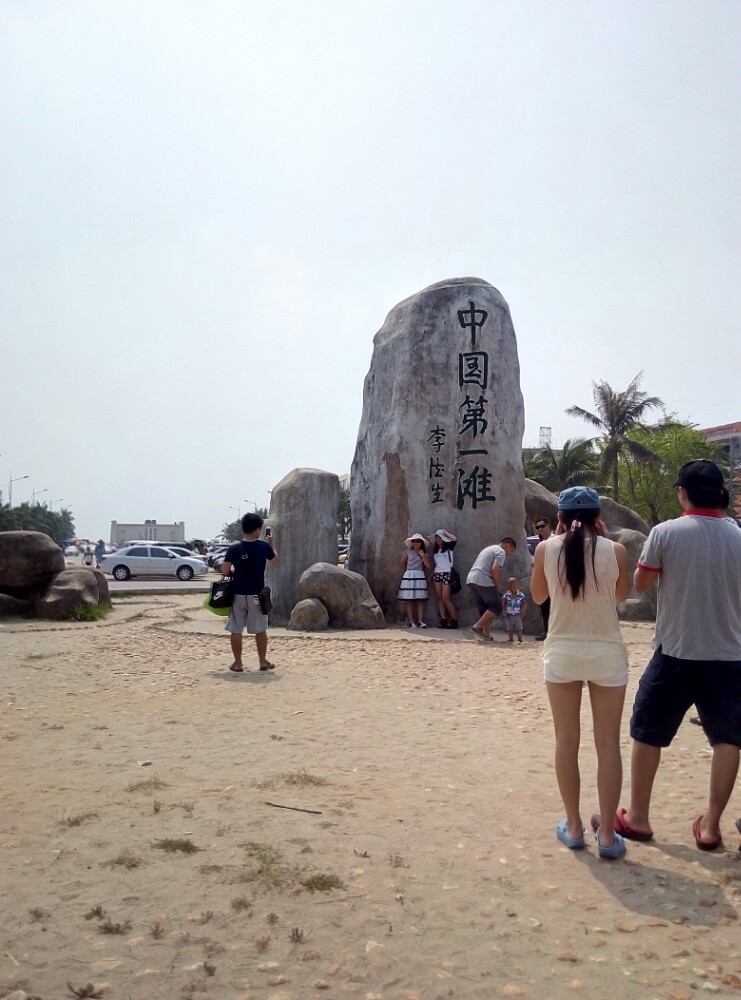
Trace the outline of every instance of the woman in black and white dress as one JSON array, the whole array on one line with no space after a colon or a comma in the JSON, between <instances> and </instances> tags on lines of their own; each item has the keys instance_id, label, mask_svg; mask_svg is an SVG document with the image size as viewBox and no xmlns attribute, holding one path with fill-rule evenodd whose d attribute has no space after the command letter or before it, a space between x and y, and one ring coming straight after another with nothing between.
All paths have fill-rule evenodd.
<instances>
[{"instance_id":1,"label":"woman in black and white dress","mask_svg":"<svg viewBox=\"0 0 741 1000\"><path fill-rule=\"evenodd\" d=\"M440 616L440 620L437 627L458 629L458 621L456 611L452 601L451 588L451 573L454 563L453 551L458 537L447 531L440 529L435 533L434 540L433 556L434 562L434 581Z\"/></svg>"}]
</instances>

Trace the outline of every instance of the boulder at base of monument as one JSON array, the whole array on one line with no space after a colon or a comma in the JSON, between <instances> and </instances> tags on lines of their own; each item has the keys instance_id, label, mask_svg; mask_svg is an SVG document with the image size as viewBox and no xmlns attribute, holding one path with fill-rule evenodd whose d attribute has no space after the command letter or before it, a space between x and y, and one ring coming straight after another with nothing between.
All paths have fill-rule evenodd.
<instances>
[{"instance_id":1,"label":"boulder at base of monument","mask_svg":"<svg viewBox=\"0 0 741 1000\"><path fill-rule=\"evenodd\" d=\"M21 598L35 596L42 592L52 576L65 568L64 556L59 546L47 535L41 532L23 531L0 532L0 592Z\"/></svg>"},{"instance_id":2,"label":"boulder at base of monument","mask_svg":"<svg viewBox=\"0 0 741 1000\"><path fill-rule=\"evenodd\" d=\"M298 599L297 583L304 570L318 562L336 563L338 556L337 529L337 516L339 501L339 479L336 474L309 468L298 468L288 473L271 491L270 513L265 523L271 528L279 558L278 564L274 567L267 566L266 582L273 590L273 609L270 622L280 625L286 624Z\"/></svg>"},{"instance_id":3,"label":"boulder at base of monument","mask_svg":"<svg viewBox=\"0 0 741 1000\"><path fill-rule=\"evenodd\" d=\"M33 612L33 601L29 599L21 599L0 593L0 617L20 615L31 615Z\"/></svg>"},{"instance_id":4,"label":"boulder at base of monument","mask_svg":"<svg viewBox=\"0 0 741 1000\"><path fill-rule=\"evenodd\" d=\"M35 610L38 617L51 620L68 620L78 607L92 607L100 604L110 606L110 598L108 594L108 586L104 576L98 571L85 568L75 567L63 571L55 575L43 595L35 600Z\"/></svg>"},{"instance_id":5,"label":"boulder at base of monument","mask_svg":"<svg viewBox=\"0 0 741 1000\"><path fill-rule=\"evenodd\" d=\"M534 524L542 518L547 519L554 528L557 521L557 496L539 483L525 478L525 511L526 521Z\"/></svg>"},{"instance_id":6,"label":"boulder at base of monument","mask_svg":"<svg viewBox=\"0 0 741 1000\"><path fill-rule=\"evenodd\" d=\"M385 628L386 623L380 607L374 597L366 580L361 575L329 563L320 562L311 566L301 575L298 588L299 596L302 600L316 598L327 608L330 627L356 629L376 629Z\"/></svg>"},{"instance_id":7,"label":"boulder at base of monument","mask_svg":"<svg viewBox=\"0 0 741 1000\"><path fill-rule=\"evenodd\" d=\"M311 631L326 631L329 626L329 615L327 610L320 600L312 597L298 602L292 610L290 621L287 626L288 630Z\"/></svg>"}]
</instances>

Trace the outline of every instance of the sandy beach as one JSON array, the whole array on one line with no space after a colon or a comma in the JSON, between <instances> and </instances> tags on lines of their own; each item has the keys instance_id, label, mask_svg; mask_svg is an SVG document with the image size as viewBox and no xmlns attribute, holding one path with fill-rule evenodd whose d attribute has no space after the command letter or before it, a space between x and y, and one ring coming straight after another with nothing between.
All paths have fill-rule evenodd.
<instances>
[{"instance_id":1,"label":"sandy beach","mask_svg":"<svg viewBox=\"0 0 741 1000\"><path fill-rule=\"evenodd\" d=\"M251 672L233 675L223 622L202 609L199 596L118 598L111 616L96 624L3 621L0 631L3 779L0 801L2 920L0 995L51 1000L75 995L146 1000L305 1000L356 997L360 1000L430 1000L487 997L692 1000L694 996L741 994L741 856L734 820L741 815L741 789L737 788L724 823L725 848L711 855L696 850L690 826L706 800L710 752L700 728L685 722L659 773L652 813L655 841L629 845L625 861L601 862L591 841L584 852L568 852L553 836L562 810L552 766L553 740L537 642L482 644L464 631L298 634L275 629L269 637L275 673L255 673L252 639L245 639ZM649 657L650 626L624 625L632 665L624 732L625 790L629 783L629 710L638 678ZM583 706L583 811L586 819L597 805L589 712Z\"/></svg>"}]
</instances>

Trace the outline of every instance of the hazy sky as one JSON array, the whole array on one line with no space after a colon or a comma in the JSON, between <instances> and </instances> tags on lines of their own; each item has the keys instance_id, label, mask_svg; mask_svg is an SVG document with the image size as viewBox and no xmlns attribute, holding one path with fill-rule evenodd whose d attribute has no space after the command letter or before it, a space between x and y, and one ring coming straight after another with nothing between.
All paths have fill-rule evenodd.
<instances>
[{"instance_id":1,"label":"hazy sky","mask_svg":"<svg viewBox=\"0 0 741 1000\"><path fill-rule=\"evenodd\" d=\"M574 402L590 408L593 379L622 388L643 368L645 390L662 397L668 409L705 427L741 419L740 383L741 5L735 0L266 0L125 0L0 0L0 317L0 487L6 500L9 477L30 476L13 487L13 501L65 499L83 536L109 536L110 521L185 520L187 535L212 536L250 500L267 506L269 490L291 469L302 465L346 473L352 461L374 335L395 303L436 280L473 274L496 285L510 305L518 341L526 419L525 445L536 445L540 425L552 425L554 445L589 430L563 413Z\"/></svg>"}]
</instances>

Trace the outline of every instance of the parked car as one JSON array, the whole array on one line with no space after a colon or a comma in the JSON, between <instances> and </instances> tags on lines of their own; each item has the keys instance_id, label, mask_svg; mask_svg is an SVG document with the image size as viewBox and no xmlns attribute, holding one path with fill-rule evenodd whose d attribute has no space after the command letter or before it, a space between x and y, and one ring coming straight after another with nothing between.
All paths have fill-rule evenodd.
<instances>
[{"instance_id":1,"label":"parked car","mask_svg":"<svg viewBox=\"0 0 741 1000\"><path fill-rule=\"evenodd\" d=\"M64 556L75 556L79 555L79 548L75 545L67 545L64 549Z\"/></svg>"},{"instance_id":2,"label":"parked car","mask_svg":"<svg viewBox=\"0 0 741 1000\"><path fill-rule=\"evenodd\" d=\"M207 564L210 566L214 566L215 560L220 556L223 563L223 558L229 546L226 545L216 547L207 554Z\"/></svg>"},{"instance_id":3,"label":"parked car","mask_svg":"<svg viewBox=\"0 0 741 1000\"><path fill-rule=\"evenodd\" d=\"M145 545L127 546L115 553L103 555L101 562L101 570L112 575L117 581L124 581L137 576L174 576L181 580L187 581L198 575L206 575L207 567L199 558L181 556L163 546Z\"/></svg>"},{"instance_id":4,"label":"parked car","mask_svg":"<svg viewBox=\"0 0 741 1000\"><path fill-rule=\"evenodd\" d=\"M190 550L185 547L172 545L167 545L162 547L164 547L178 555L187 558L191 558L203 561L208 566L207 557L200 554L200 553Z\"/></svg>"}]
</instances>

